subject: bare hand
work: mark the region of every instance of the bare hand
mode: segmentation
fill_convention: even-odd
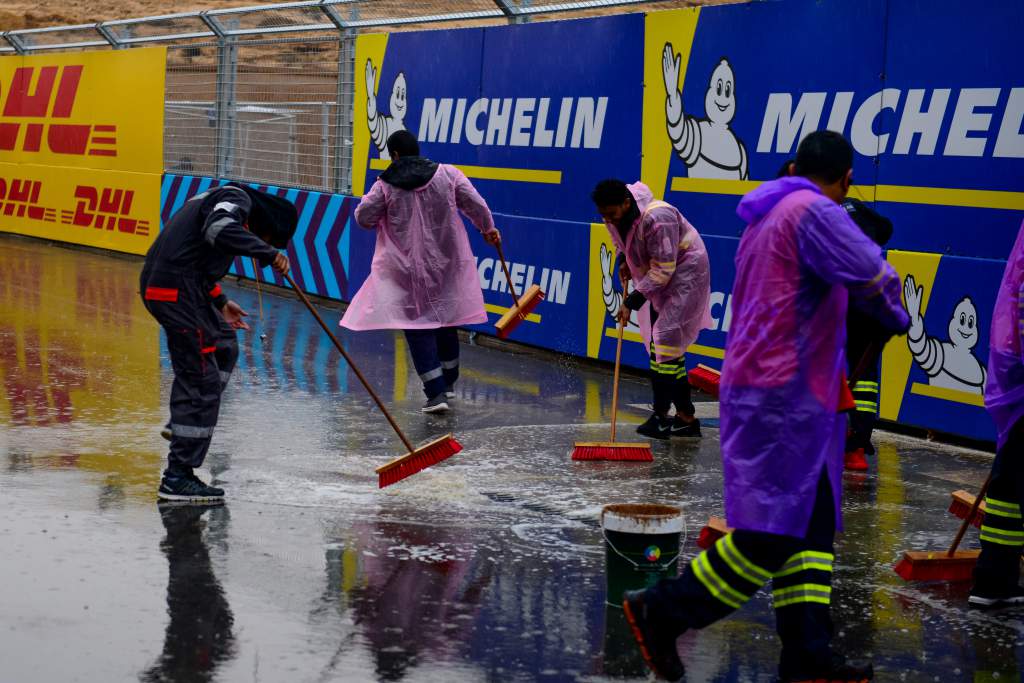
[[[242,319],[249,314],[241,308],[236,302],[229,300],[221,310],[223,316],[226,322],[234,329],[250,330],[250,326]]]
[[[289,272],[290,266],[287,255],[283,252],[278,252],[272,264],[272,268],[279,273],[283,275]]]
[[[500,246],[502,242],[501,237],[500,231],[496,229],[483,235],[484,239],[491,245],[495,247]]]

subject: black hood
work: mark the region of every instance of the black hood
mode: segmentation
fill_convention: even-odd
[[[412,190],[422,187],[431,181],[437,170],[438,164],[425,157],[417,156],[402,157],[391,163],[387,169],[379,176],[383,181],[396,187],[407,190]]]
[[[891,239],[893,232],[893,224],[889,219],[881,215],[861,201],[853,198],[847,198],[842,205],[856,224],[861,228],[862,232],[880,246],[884,246]]]
[[[256,234],[262,235],[269,235],[269,243],[277,249],[285,249],[292,238],[297,228],[298,216],[297,210],[293,203],[281,197],[260,191],[240,183],[229,183],[229,185],[244,190],[249,197],[252,205],[248,220],[250,229]]]

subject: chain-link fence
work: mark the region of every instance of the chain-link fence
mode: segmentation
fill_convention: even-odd
[[[0,55],[100,48],[123,49],[155,44],[168,46],[165,101],[164,166],[166,171],[346,193],[351,192],[352,120],[355,39],[358,32],[425,28],[439,24],[470,26],[508,22],[519,23],[541,16],[580,15],[616,11],[630,5],[647,8],[680,7],[690,3],[643,0],[581,0],[574,2],[549,2],[542,0],[310,0],[255,7],[223,9],[50,28],[1,32]]]

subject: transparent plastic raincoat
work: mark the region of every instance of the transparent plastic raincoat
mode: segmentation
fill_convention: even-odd
[[[840,498],[846,416],[836,412],[845,359],[845,326],[848,299],[892,332],[906,331],[910,319],[901,304],[899,278],[882,258],[880,248],[864,235],[843,210],[806,178],[789,177],[765,183],[742,199],[736,212],[749,224],[742,237],[736,258],[737,273],[732,295],[733,312],[721,382],[721,432],[725,485],[725,505],[728,525],[742,529],[802,537],[808,525],[822,468],[827,468],[833,493],[837,529],[841,529]]]
[[[988,376],[985,392],[985,405],[997,426],[997,444],[1000,449],[1006,442],[1014,425],[1024,417],[1024,328],[1024,224],[1023,222],[1009,257],[997,298],[991,325]]]
[[[355,211],[356,221],[363,227],[378,230],[370,276],[356,294],[341,321],[341,325],[352,330],[392,329],[428,329],[487,322],[487,318],[474,257],[459,212],[463,212],[478,230],[485,234],[495,229],[491,211],[464,174],[453,166],[438,164],[432,178],[424,185],[408,191],[379,179],[362,199]]]
[[[640,310],[638,315],[642,335],[649,349],[653,341],[657,363],[679,358],[696,339],[700,331],[712,324],[709,307],[710,291],[710,265],[704,244],[698,232],[676,208],[665,202],[655,201],[649,187],[639,182],[627,186],[641,211],[624,243],[616,226],[606,223],[606,227],[618,251],[624,254],[635,287],[649,301]],[[650,306],[659,313],[652,329]]]

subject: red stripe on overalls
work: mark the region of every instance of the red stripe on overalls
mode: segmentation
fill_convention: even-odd
[[[171,288],[147,287],[145,291],[144,298],[146,300],[166,302],[177,302],[178,298],[179,290]]]

